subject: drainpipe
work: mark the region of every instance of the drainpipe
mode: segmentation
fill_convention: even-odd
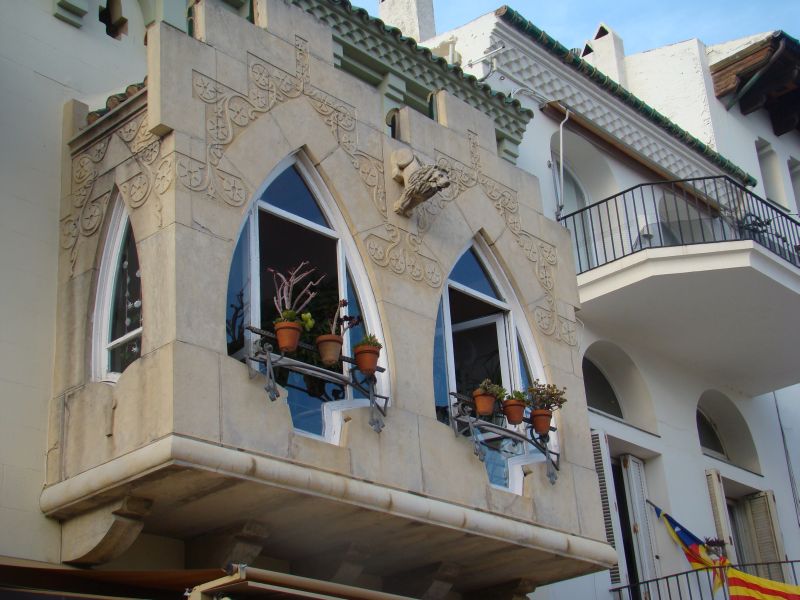
[[[791,456],[788,447],[778,401],[776,393],[773,391],[772,393],[778,420],[783,446],[789,477],[789,481],[792,493],[796,515],[799,523],[800,523],[800,498],[798,498],[798,491],[791,461]]]
[[[555,217],[559,220],[564,207],[563,196],[564,174],[564,162],[563,158],[564,154],[563,127],[568,120],[570,115],[569,109],[565,107],[566,111],[565,117],[561,122],[559,126],[559,178],[558,201]]]

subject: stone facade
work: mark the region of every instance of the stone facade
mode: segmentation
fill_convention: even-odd
[[[387,136],[381,91],[337,70],[332,29],[302,9],[276,0],[261,3],[253,25],[217,1],[204,0],[194,5],[195,38],[158,21],[148,29],[148,87],[83,130],[76,121],[66,168],[71,175],[62,195],[57,337],[43,512],[63,522],[62,560],[82,564],[104,563],[135,547],[140,531],[186,543],[187,566],[210,566],[224,560],[280,561],[290,570],[330,579],[322,566],[354,543],[368,546],[354,584],[401,591],[396,574],[446,562],[458,565],[451,593],[472,593],[525,579],[531,586],[607,567],[616,557],[605,542],[577,350],[577,290],[568,232],[543,215],[538,180],[498,156],[494,124],[483,114],[444,89],[434,94],[436,121],[405,106],[398,111],[399,136]],[[227,354],[225,335],[226,291],[231,262],[243,220],[266,179],[290,156],[298,156],[317,173],[342,216],[368,280],[385,346],[386,390],[392,398],[381,434],[368,426],[368,408],[348,410],[337,445],[295,432],[286,402],[269,402],[262,376]],[[555,486],[547,481],[544,462],[526,466],[521,495],[491,486],[471,444],[436,419],[431,368],[436,317],[448,274],[465,249],[477,240],[493,255],[515,293],[535,345],[537,376],[568,387],[570,400],[559,418],[560,473]],[[140,357],[111,385],[93,379],[90,364],[99,275],[113,204],[122,202],[128,212],[140,262],[143,320]],[[392,152],[405,149],[447,174],[451,184],[404,216],[391,210],[404,188],[392,176]],[[468,560],[505,553],[508,563],[466,568]],[[232,542],[247,538],[247,552]],[[350,518],[352,529],[336,524]]]

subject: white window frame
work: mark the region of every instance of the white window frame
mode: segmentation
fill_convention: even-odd
[[[92,376],[94,380],[113,384],[117,382],[121,374],[110,370],[110,351],[117,347],[137,338],[141,339],[143,330],[141,326],[114,340],[109,340],[111,332],[112,306],[116,284],[116,277],[125,233],[130,221],[127,210],[120,197],[113,200],[113,209],[106,238],[106,242],[101,261],[94,315],[92,342]]]
[[[248,210],[242,229],[249,226],[250,262],[249,324],[262,329],[260,309],[261,289],[258,213],[263,211],[311,230],[337,241],[337,267],[339,294],[343,298],[347,288],[347,272],[349,271],[361,310],[366,330],[377,337],[384,347],[380,355],[378,365],[387,369],[386,347],[376,303],[372,294],[364,292],[372,289],[357,248],[339,208],[312,162],[301,152],[287,157],[276,166],[254,195],[256,199]],[[331,227],[325,227],[272,205],[262,198],[265,192],[278,176],[290,167],[295,167],[310,191],[322,213]],[[340,443],[344,422],[343,413],[348,410],[370,406],[368,399],[352,398],[352,389],[346,386],[346,397],[342,400],[323,403],[323,436],[293,427],[294,433],[336,445]],[[388,371],[375,373],[376,381],[376,393],[389,396],[389,382]],[[251,355],[254,342],[254,335],[245,329],[245,347],[247,354]],[[351,331],[346,331],[344,338],[344,348],[349,347]]]
[[[524,350],[524,356],[532,378],[546,381],[544,367],[532,334],[523,315],[525,314],[508,279],[483,239],[477,238],[467,245],[459,255],[459,259],[470,250],[474,251],[480,263],[502,299],[492,297],[448,278],[442,297],[442,315],[447,378],[450,392],[456,389],[453,343],[453,332],[492,322],[497,326],[501,368],[504,379],[501,385],[507,389],[521,389],[522,375],[520,371],[520,343]],[[498,308],[503,312],[476,319],[454,326],[451,321],[449,297],[450,288]],[[523,491],[525,465],[545,461],[545,456],[525,443],[523,454],[507,459],[508,477],[508,488],[488,482],[494,488],[522,495]],[[560,452],[558,433],[552,431],[548,447],[555,452]],[[524,423],[516,426],[507,425],[507,428],[525,433]],[[451,406],[456,402],[451,396],[449,400]]]

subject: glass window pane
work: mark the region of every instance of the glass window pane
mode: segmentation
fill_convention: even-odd
[[[723,445],[712,422],[699,410],[696,413],[696,421],[701,447],[723,455],[726,455]]]
[[[348,269],[347,276],[347,293],[346,297],[348,304],[345,314],[352,317],[363,317],[362,309],[354,286],[351,274]],[[347,353],[349,356],[353,356],[352,348],[354,344],[361,340],[365,334],[365,327],[363,322],[349,329],[350,338]]]
[[[450,279],[493,298],[502,299],[472,248],[469,251],[465,252],[456,264],[451,272]]]
[[[474,297],[452,288],[449,291],[450,315],[451,324],[455,325],[491,315],[502,313],[503,311],[497,307],[482,301]]]
[[[140,270],[135,241],[130,223],[128,223],[124,234],[115,276],[114,290],[112,299],[109,344],[129,333],[142,327],[142,303]],[[126,343],[109,350],[109,371],[120,373],[129,365],[140,356],[141,351],[140,334]]]
[[[488,324],[471,327],[453,332],[453,349],[457,391],[462,394],[471,396],[472,391],[486,378],[498,383],[502,382],[499,347],[496,326],[493,322]]]
[[[121,373],[132,363],[139,358],[141,352],[140,343],[140,336],[130,340],[128,342],[114,348],[109,351],[109,371],[115,373]]]
[[[526,390],[531,384],[532,378],[530,374],[530,371],[527,360],[521,340],[517,338],[518,346],[518,351],[521,389]]]
[[[610,383],[602,372],[589,359],[583,358],[583,369],[584,383],[588,406],[617,417],[623,418],[622,410],[615,393]]]
[[[351,274],[348,269],[347,274],[347,293],[346,297],[348,304],[345,314],[352,317],[363,317],[362,309],[354,286]],[[349,330],[349,342],[345,351],[347,355],[353,357],[353,345],[362,339],[366,331],[363,322],[362,322]],[[353,387],[352,392],[352,397],[362,399],[369,397],[357,389]],[[344,365],[345,370],[351,367],[349,365]]]
[[[249,219],[244,227],[233,256],[229,277],[226,302],[226,330],[228,355],[232,355],[244,348],[244,327],[250,323],[249,310],[250,286],[250,269],[249,265],[250,247]]]
[[[287,169],[276,178],[265,191],[262,197],[265,201],[274,206],[325,227],[330,227],[312,194],[295,167]]]
[[[316,268],[315,273],[304,280],[302,285],[313,278],[325,277],[316,288],[317,294],[303,311],[311,313],[316,323],[312,331],[303,335],[302,341],[312,343],[317,335],[327,332],[325,324],[333,315],[340,298],[338,279],[337,240],[267,212],[259,211],[259,236],[261,287],[261,323],[268,330],[278,313],[273,301],[275,290],[274,282],[270,268],[284,274],[304,261]],[[295,428],[319,435],[324,435],[323,402],[343,399],[345,395],[342,385],[327,383],[317,377],[276,369],[277,382],[288,390],[287,399]],[[305,363],[322,366],[317,353],[300,348],[292,357]]]
[[[304,280],[304,284],[312,277],[326,276],[316,288],[318,294],[302,312],[310,312],[316,321],[321,334],[324,330],[324,322],[334,314],[339,298],[337,250],[337,240],[267,212],[259,211],[259,236],[261,295],[261,323],[267,329],[278,315],[274,302],[275,287],[272,274],[269,269],[273,269],[284,274],[304,261],[316,269],[312,276]],[[314,339],[310,335],[306,339]]]
[[[436,323],[434,335],[433,362],[433,374],[435,407],[437,419],[444,423],[449,424],[449,405],[450,401],[446,357],[443,314],[443,304],[440,302]]]

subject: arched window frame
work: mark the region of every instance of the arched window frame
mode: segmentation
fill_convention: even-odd
[[[130,224],[129,214],[122,200],[117,196],[112,201],[114,207],[110,218],[106,242],[101,260],[94,314],[92,345],[92,379],[115,384],[122,373],[110,370],[110,351],[119,345],[135,339],[141,339],[143,330],[141,326],[114,340],[110,339],[113,323],[112,307],[117,280],[116,276],[120,261],[126,232]]]
[[[505,360],[502,354],[503,347],[498,344],[501,350],[501,362],[505,362],[509,380],[501,383],[509,390],[522,388],[521,360],[525,360],[532,379],[546,380],[544,368],[534,337],[524,316],[524,311],[510,282],[483,238],[477,238],[463,248],[458,260],[472,249],[502,298],[498,300],[453,280],[448,277],[442,297],[442,319],[448,386],[450,392],[456,389],[453,341],[453,327],[451,321],[449,294],[451,288],[503,310],[500,332],[505,341]],[[498,485],[490,481],[489,486],[521,495],[523,491],[524,476],[523,467],[528,464],[545,461],[545,456],[527,444],[521,454],[507,459],[508,477],[508,487]],[[558,432],[551,432],[549,447],[554,452],[560,452]],[[507,427],[524,431],[524,425]],[[496,321],[495,317],[486,317],[487,322]],[[451,397],[451,405],[456,401]]]
[[[351,275],[353,286],[357,295],[366,329],[378,338],[386,348],[377,306],[371,292],[372,288],[354,240],[336,202],[313,164],[301,151],[285,158],[275,167],[256,192],[254,201],[248,210],[238,237],[248,228],[250,244],[249,279],[249,307],[259,307],[261,300],[261,288],[258,221],[256,217],[261,210],[297,224],[337,241],[337,253],[338,285],[340,294],[347,289],[347,272]],[[293,167],[297,169],[331,228],[327,228],[270,204],[263,197],[270,185],[287,169]],[[369,406],[369,399],[352,398],[351,390],[347,389],[347,399],[323,403],[324,436],[294,427],[295,433],[339,445],[343,422],[342,411]],[[388,371],[376,372],[376,393],[389,396],[389,382]],[[247,323],[260,328],[271,329],[271,323],[261,323],[260,311],[251,309]],[[245,353],[252,355],[254,337],[249,331],[245,331]],[[385,350],[380,356],[378,365],[385,369],[387,359]],[[345,349],[350,344],[349,331],[345,335]]]

